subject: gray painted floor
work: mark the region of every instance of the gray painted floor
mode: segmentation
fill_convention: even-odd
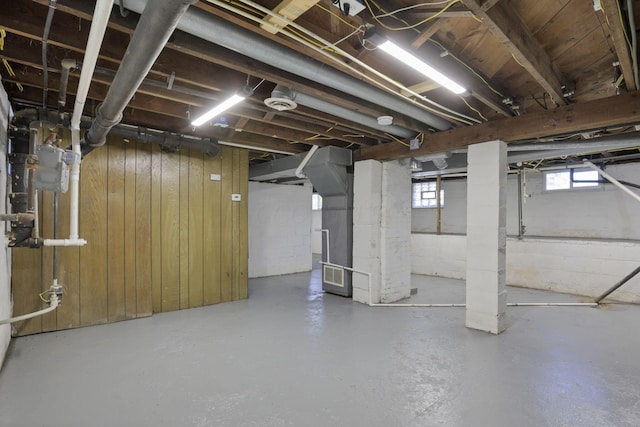
[[[0,377],[0,426],[475,426],[640,426],[640,410],[640,306],[612,305],[603,309],[519,307],[509,308],[509,329],[498,337],[464,328],[464,308],[370,308],[343,298],[320,292],[319,271],[311,273],[250,280],[250,300],[159,315],[146,319],[15,339]],[[414,276],[415,302],[462,302],[465,289],[460,281]],[[510,288],[510,301],[569,301],[575,297]]]

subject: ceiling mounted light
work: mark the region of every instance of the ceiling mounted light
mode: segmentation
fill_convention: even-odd
[[[387,40],[377,44],[378,48],[410,67],[421,73],[425,76],[456,94],[462,94],[468,91],[465,88],[447,77],[443,74],[427,64],[423,61],[389,40]]]
[[[242,90],[235,94],[230,97],[221,103],[197,118],[190,123],[194,126],[200,126],[241,102],[253,93],[253,89],[247,86],[245,86]]]

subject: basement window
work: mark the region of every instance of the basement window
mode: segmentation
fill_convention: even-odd
[[[412,183],[412,208],[437,208],[436,199],[436,181],[425,181],[425,182]],[[440,206],[444,207],[444,191],[441,187],[440,194]]]
[[[598,171],[586,169],[571,169],[567,170],[545,172],[545,191],[565,190],[589,187],[598,187],[600,184]]]
[[[313,193],[312,196],[312,210],[321,210],[322,208],[322,198],[319,194],[315,193]]]

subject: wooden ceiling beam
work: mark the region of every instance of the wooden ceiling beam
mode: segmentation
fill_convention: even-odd
[[[496,140],[510,142],[564,134],[608,127],[640,123],[640,92],[636,91],[594,101],[564,106],[551,110],[535,112],[516,117],[499,119],[481,124],[428,135],[420,148],[413,151],[399,144],[384,144],[360,149],[353,154],[356,160],[374,159],[383,161],[407,158],[465,148],[472,144]]]
[[[431,37],[437,33],[443,25],[441,20],[436,20],[436,21],[429,23],[413,41],[412,40],[411,46],[414,48],[418,48],[428,41]]]
[[[503,4],[499,3],[484,11],[479,0],[461,0],[487,27],[492,33],[511,53],[516,61],[528,72],[553,99],[556,104],[561,105],[565,104],[566,100],[563,93],[563,79],[560,73],[542,47],[535,39],[519,16]]]
[[[600,0],[601,10],[599,13],[603,14],[611,35],[612,43],[617,56],[627,89],[631,91],[639,89],[636,85],[634,77],[631,55],[625,36],[625,30],[620,20],[619,4],[617,0]]]
[[[320,0],[282,0],[273,10],[274,13],[288,19],[289,21],[293,21],[316,4]],[[275,16],[267,15],[263,20],[270,25],[265,24],[261,24],[261,28],[273,34],[278,33],[280,29],[287,27],[287,22]]]

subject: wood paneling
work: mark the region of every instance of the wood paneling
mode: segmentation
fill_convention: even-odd
[[[16,324],[19,335],[99,324],[147,316],[154,312],[167,311],[247,298],[247,244],[248,151],[222,146],[219,155],[213,158],[188,150],[176,153],[163,152],[158,146],[137,142],[124,142],[118,138],[110,138],[107,145],[93,152],[83,160],[80,193],[80,235],[89,242],[83,248],[59,248],[59,281],[65,288],[63,303],[57,311],[47,316]],[[37,294],[51,286],[53,260],[52,248],[30,249],[20,248],[13,251],[13,275],[14,313],[18,315],[43,308]],[[43,237],[52,237],[52,194],[44,193],[40,198],[40,220]],[[60,194],[59,238],[68,236],[69,199],[68,194]],[[230,200],[233,193],[241,194],[241,202]],[[220,180],[211,179],[211,174],[220,175]]]

